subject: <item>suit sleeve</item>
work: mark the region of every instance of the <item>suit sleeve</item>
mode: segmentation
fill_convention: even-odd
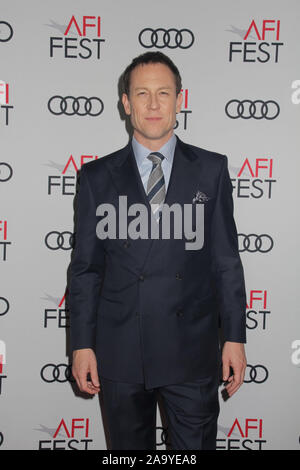
[[[104,252],[101,241],[96,237],[96,206],[90,186],[85,166],[82,166],[78,182],[78,188],[75,206],[75,228],[74,235],[75,241],[70,268],[69,297],[71,350],[86,348],[95,348],[95,338],[97,314],[97,310],[101,286],[104,274]]]
[[[246,343],[246,296],[244,274],[243,268],[238,249],[238,239],[234,215],[233,199],[232,194],[233,189],[228,169],[228,159],[224,154],[219,180],[218,189],[212,222],[212,249],[213,269],[215,276],[216,287],[221,325],[224,341],[228,341]]]

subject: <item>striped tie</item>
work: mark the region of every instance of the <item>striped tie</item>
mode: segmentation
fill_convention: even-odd
[[[158,152],[152,152],[147,158],[152,161],[153,165],[148,181],[147,186],[147,194],[152,211],[155,217],[158,222],[160,215],[160,208],[164,201],[166,192],[164,176],[161,165],[164,158],[164,156]]]

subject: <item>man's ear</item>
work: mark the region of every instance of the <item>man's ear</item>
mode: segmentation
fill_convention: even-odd
[[[122,103],[126,114],[129,115],[131,114],[131,108],[129,99],[127,94],[125,93],[123,93],[122,98]]]
[[[181,92],[177,95],[176,102],[176,113],[179,113],[181,110],[182,103],[183,99],[183,96]]]

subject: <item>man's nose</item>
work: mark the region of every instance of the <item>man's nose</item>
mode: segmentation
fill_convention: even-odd
[[[149,100],[148,105],[150,109],[157,109],[159,106],[159,101],[157,96],[155,95],[157,94],[152,94],[149,96]]]

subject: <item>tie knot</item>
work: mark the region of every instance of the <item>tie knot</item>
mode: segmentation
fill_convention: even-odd
[[[149,154],[147,158],[152,161],[153,164],[161,164],[163,159],[165,158],[161,153],[157,152],[151,152],[153,153]]]

